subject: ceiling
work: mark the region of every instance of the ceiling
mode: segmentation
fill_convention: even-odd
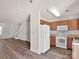
[[[41,14],[41,18],[48,19],[48,21],[55,21],[56,19],[67,18],[75,18],[79,17],[79,0],[63,0],[65,1],[59,0],[61,2],[56,1],[58,2],[54,2],[57,4],[52,4],[51,8],[52,7],[56,7],[61,15],[61,16],[57,18],[57,17],[54,16],[54,15],[47,11],[47,9],[45,10],[46,9],[42,10]],[[49,8],[48,7],[48,9],[49,9]]]
[[[1,22],[5,23],[3,22],[8,23],[15,23],[20,22],[27,19],[29,12],[30,14],[29,8],[29,4],[28,0],[0,0],[0,22]]]
[[[64,18],[71,17],[79,17],[79,0],[78,0],[74,3],[68,8],[67,9],[62,15],[62,17],[66,17]]]
[[[31,0],[0,0],[0,22],[14,23],[24,21],[22,20],[27,20],[28,18],[28,16],[31,12],[31,10],[40,10],[40,17],[44,19],[48,19],[48,21],[54,21],[56,20],[53,20],[57,18],[52,14],[49,12],[48,13],[48,9],[52,7],[56,7],[56,8],[59,12],[61,14],[60,18],[65,18],[69,17],[73,16],[71,17],[75,16],[79,16],[79,7],[78,9],[79,3],[78,5],[79,1],[79,0],[33,0],[33,3],[28,2]]]

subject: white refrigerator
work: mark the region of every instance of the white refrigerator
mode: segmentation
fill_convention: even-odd
[[[50,49],[50,26],[48,25],[40,25],[40,46],[41,50],[40,48],[41,53],[44,53]]]

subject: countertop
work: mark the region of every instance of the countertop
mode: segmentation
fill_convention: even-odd
[[[78,39],[74,39],[72,44],[75,45],[79,45],[79,40]]]
[[[74,37],[79,38],[79,35],[67,35],[67,37],[71,37],[76,38]],[[57,34],[50,34],[50,36],[57,36]]]
[[[68,35],[68,37],[79,38],[79,35]]]

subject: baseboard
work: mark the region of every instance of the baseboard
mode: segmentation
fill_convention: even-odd
[[[1,38],[4,39],[16,39],[12,37],[7,37],[9,38]]]
[[[26,40],[22,38],[16,37],[15,40],[20,40],[26,42],[29,47],[30,45],[30,41]]]
[[[29,42],[31,41],[24,39],[26,38],[15,37],[16,40],[19,40],[17,39]]]

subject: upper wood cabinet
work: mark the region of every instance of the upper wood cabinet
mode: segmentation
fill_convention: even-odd
[[[59,21],[55,22],[50,22],[50,29],[53,30],[57,30],[57,26],[62,25],[67,25],[69,23],[66,21]]]
[[[66,20],[54,22],[50,22],[50,29],[53,30],[57,30],[57,26],[62,25],[68,25],[68,30],[79,30],[79,19],[73,19],[71,20]]]
[[[50,25],[50,30],[56,30],[57,28],[57,23],[55,22],[52,23],[52,22],[48,25]]]
[[[57,25],[67,25],[69,23],[66,21],[59,21],[58,20]]]
[[[79,28],[79,20],[69,20],[68,23],[68,29],[71,30],[78,30]]]
[[[46,24],[50,26],[50,30],[57,30],[57,26],[62,25],[68,25],[68,30],[79,30],[79,19],[72,19],[70,20],[66,20],[54,22],[48,22],[44,20],[40,20],[40,24]]]
[[[67,37],[67,47],[68,49],[72,49],[72,45],[73,37]]]
[[[40,24],[48,24],[48,22],[44,20],[40,20]]]

